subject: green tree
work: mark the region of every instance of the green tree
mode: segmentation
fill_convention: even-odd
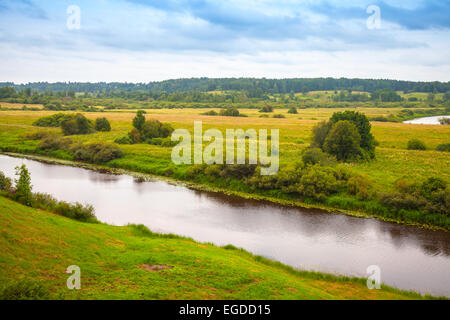
[[[323,121],[314,126],[312,130],[313,132],[313,140],[312,145],[316,147],[320,148],[323,150],[324,143],[330,129],[330,126],[328,122],[324,121]]]
[[[375,158],[375,140],[371,132],[371,126],[370,122],[366,116],[362,113],[357,112],[353,111],[346,111],[344,112],[340,112],[334,113],[330,120],[330,128],[339,121],[346,120],[352,122],[356,127],[359,133],[360,137],[360,147],[365,151],[363,156],[367,158]]]
[[[146,120],[144,115],[146,112],[142,110],[138,110],[136,115],[134,119],[133,120],[133,125],[137,130],[141,131],[144,125]]]
[[[103,117],[99,118],[97,118],[95,122],[95,130],[104,132],[108,132],[111,131],[111,126],[107,118]]]
[[[16,189],[15,196],[18,201],[30,207],[32,203],[32,189],[30,173],[24,164],[21,166],[15,168],[16,172],[15,175],[20,177],[15,180],[16,185]]]
[[[361,141],[361,137],[358,131],[356,126],[351,122],[347,120],[341,120],[334,124],[331,129],[325,141],[324,146],[325,151],[330,154],[335,155],[338,160],[343,161],[349,161],[356,160],[362,156],[362,151],[360,145]]]

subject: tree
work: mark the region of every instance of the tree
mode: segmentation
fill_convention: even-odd
[[[146,120],[144,115],[145,113],[146,112],[142,110],[138,110],[136,115],[134,119],[133,120],[133,125],[137,130],[141,131],[144,125]]]
[[[16,189],[15,196],[18,201],[30,207],[32,203],[32,189],[30,173],[24,164],[21,166],[15,168],[16,172],[16,176],[20,178],[15,180],[16,185]]]
[[[343,161],[349,161],[356,160],[362,156],[362,151],[360,145],[361,141],[361,137],[358,131],[356,126],[351,122],[347,120],[341,120],[334,124],[331,129],[325,140],[324,147],[325,151],[330,154],[335,155],[338,160]]]
[[[346,120],[352,122],[356,127],[359,133],[361,139],[360,142],[360,147],[365,151],[363,156],[369,158],[375,158],[375,140],[371,132],[371,125],[367,117],[362,113],[357,112],[353,111],[347,111],[341,112],[334,113],[330,120],[330,128],[339,121]]]
[[[87,134],[93,132],[93,126],[90,120],[88,120],[84,115],[77,113],[79,114],[76,114],[72,117],[68,119],[61,121],[61,128],[63,132],[64,135],[85,134]]]
[[[104,117],[100,118],[97,118],[95,122],[95,130],[104,132],[108,132],[111,131],[111,127],[109,121]]]
[[[314,126],[312,130],[313,132],[313,141],[312,146],[314,146],[322,149],[323,150],[324,143],[329,131],[330,127],[329,123],[325,121],[323,121]]]

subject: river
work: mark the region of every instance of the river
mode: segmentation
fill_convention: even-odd
[[[106,174],[80,168],[50,164],[0,155],[0,170],[12,178],[15,166],[25,164],[30,171],[34,191],[50,193],[60,200],[93,204],[99,221],[115,225],[125,225],[129,223],[144,224],[153,231],[187,236],[202,242],[211,242],[217,245],[232,244],[259,255],[288,264],[296,268],[352,276],[367,277],[366,270],[369,265],[380,266],[382,282],[397,288],[450,297],[450,232],[434,231],[371,219],[331,214],[318,210],[282,206],[263,201],[249,200],[217,193],[197,191],[181,186],[173,185],[163,181],[141,182],[130,176]]]
[[[431,117],[417,118],[412,120],[404,121],[404,123],[411,124],[417,124],[436,125],[440,125],[440,124],[439,120],[443,118],[450,118],[450,116],[435,116]]]

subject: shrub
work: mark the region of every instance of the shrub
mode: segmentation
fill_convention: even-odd
[[[16,185],[15,186],[16,192],[15,190],[14,198],[18,201],[25,205],[30,206],[32,205],[32,189],[30,173],[24,164],[21,166],[16,168],[16,175],[20,177],[15,180]]]
[[[450,125],[450,118],[443,118],[439,119],[440,124],[443,125]]]
[[[134,128],[128,133],[129,138],[132,142],[134,144],[140,143],[142,140],[142,138],[140,132],[135,128]]]
[[[72,140],[56,135],[46,135],[48,136],[41,140],[37,147],[40,150],[53,150],[64,149],[68,149],[70,145],[72,142]]]
[[[444,190],[446,188],[447,184],[445,181],[438,177],[430,177],[425,181],[421,184],[420,189],[422,195],[426,198],[430,198],[432,195],[432,193]]]
[[[95,130],[103,132],[107,132],[111,131],[111,127],[109,122],[107,118],[103,117],[101,118],[97,118],[95,121]]]
[[[298,114],[297,108],[295,107],[291,107],[288,111],[289,114]]]
[[[336,156],[337,160],[348,161],[360,159],[362,152],[360,145],[361,137],[355,125],[351,121],[346,120],[335,123],[328,134],[324,144],[324,150],[328,153]]]
[[[229,107],[231,108],[226,108],[221,110],[220,113],[221,116],[225,116],[238,117],[240,116],[240,113],[238,109],[237,108]]]
[[[286,117],[282,114],[275,114],[274,113],[273,118],[284,118]]]
[[[259,111],[259,112],[264,113],[269,113],[273,112],[273,107],[271,106],[263,106]]]
[[[350,195],[354,195],[360,197],[360,198],[365,200],[369,198],[370,198],[371,188],[371,182],[365,178],[360,176],[356,176],[350,178],[347,183],[347,191]]]
[[[72,152],[75,160],[98,164],[108,162],[115,159],[123,157],[123,153],[120,148],[110,145],[106,145],[98,143],[92,143],[94,144],[82,145],[78,145],[72,148]]]
[[[34,126],[47,127],[58,127],[61,125],[62,121],[72,119],[73,115],[61,113],[58,113],[53,115],[40,118],[33,123]]]
[[[305,165],[311,164],[312,165],[319,164],[323,166],[331,166],[335,164],[336,164],[336,159],[332,156],[328,154],[323,152],[320,148],[307,148],[304,152],[302,156],[302,160]]]
[[[245,178],[252,176],[255,172],[257,166],[256,165],[248,164],[235,164],[233,165],[223,165],[220,174],[220,176],[228,178],[229,177],[240,179]]]
[[[76,114],[70,119],[66,119],[62,121],[61,122],[61,128],[63,132],[64,135],[87,134],[91,133],[94,131],[92,122],[85,117],[84,115],[80,114]]]
[[[202,113],[202,115],[217,116],[218,114],[215,110],[212,110]]]
[[[426,150],[426,147],[424,143],[420,140],[416,139],[411,139],[413,140],[408,141],[407,149],[410,150]]]
[[[6,177],[4,173],[0,171],[0,191],[9,192],[11,192],[12,188],[12,181],[10,178]]]
[[[40,131],[32,133],[26,135],[25,137],[30,140],[40,140],[50,135],[51,135],[51,133],[46,131]]]
[[[118,144],[132,144],[133,142],[129,136],[122,136],[122,137],[115,139],[115,141],[114,142]]]
[[[326,168],[316,165],[307,168],[306,172],[301,176],[297,191],[302,195],[319,201],[324,201],[330,195],[336,192],[338,187],[337,181],[335,177],[331,168]]]
[[[450,143],[446,143],[444,144],[439,144],[436,149],[437,151],[446,152],[450,152]]]
[[[403,210],[418,210],[426,205],[426,200],[422,198],[415,195],[408,194],[394,193],[385,193],[380,195],[380,202],[384,205],[388,207],[394,208],[397,210],[405,209]]]
[[[94,209],[91,205],[83,205],[79,203],[72,204],[63,201],[59,201],[53,209],[52,211],[63,216],[83,222],[87,222],[95,220],[95,216]]]

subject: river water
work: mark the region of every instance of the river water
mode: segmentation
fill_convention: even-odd
[[[92,204],[95,208],[97,218],[103,222],[116,225],[125,225],[129,223],[144,224],[154,232],[171,233],[191,237],[196,240],[221,245],[232,244],[252,252],[297,268],[351,276],[367,277],[366,270],[369,265],[380,266],[382,282],[394,287],[450,297],[450,232],[433,231],[376,220],[331,214],[317,210],[289,207],[210,192],[196,191],[185,187],[172,185],[164,181],[138,182],[132,176],[106,174],[74,167],[49,164],[0,155],[0,170],[12,178],[15,166],[25,163],[30,171],[34,191],[49,193],[62,200]]]
[[[435,116],[431,117],[417,118],[415,119],[406,121],[403,123],[412,124],[417,124],[436,125],[440,125],[440,124],[439,120],[443,118],[450,118],[450,116]]]

